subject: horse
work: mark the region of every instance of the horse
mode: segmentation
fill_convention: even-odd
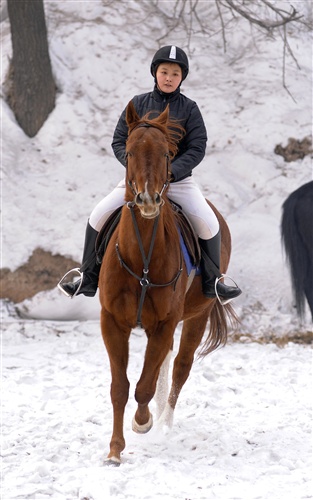
[[[282,205],[281,232],[282,245],[285,252],[290,273],[292,286],[293,297],[295,301],[297,314],[303,320],[305,313],[305,305],[306,299],[313,319],[313,181],[310,181],[294,191],[290,194]]]
[[[140,119],[131,101],[127,106],[126,119],[128,130],[126,153],[125,204],[122,209],[120,220],[109,241],[101,266],[99,278],[99,294],[101,309],[101,330],[111,369],[111,401],[113,409],[113,429],[109,452],[104,464],[119,466],[121,462],[121,453],[125,447],[123,428],[124,412],[129,396],[129,381],[127,377],[127,368],[129,352],[129,339],[132,330],[139,325],[145,331],[147,342],[142,371],[135,390],[136,409],[131,428],[138,433],[146,433],[152,428],[153,418],[149,408],[150,401],[155,398],[157,409],[158,425],[171,427],[176,403],[181,390],[189,375],[194,359],[195,351],[199,347],[209,319],[210,328],[198,355],[205,356],[226,343],[229,324],[238,320],[231,304],[223,305],[215,298],[209,299],[202,294],[201,276],[195,276],[190,286],[180,246],[180,237],[177,228],[177,218],[166,193],[170,178],[170,162],[177,150],[177,144],[184,132],[177,122],[170,119],[168,106],[157,118],[150,118],[148,114]],[[225,220],[215,207],[210,204],[218,218],[222,237],[221,254],[221,272],[225,273],[229,263],[231,251],[231,235]],[[183,325],[178,352],[174,362],[171,388],[168,395],[167,382],[175,329],[181,320]]]

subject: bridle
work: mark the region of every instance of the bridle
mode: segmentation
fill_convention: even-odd
[[[180,264],[179,269],[173,279],[168,282],[160,284],[154,283],[151,282],[149,276],[149,267],[155,243],[159,219],[159,215],[155,216],[148,255],[145,254],[144,248],[135,213],[134,209],[136,205],[135,198],[133,201],[127,203],[127,208],[130,210],[135,231],[143,263],[143,273],[141,277],[134,272],[124,261],[120,253],[118,243],[116,243],[116,250],[117,256],[122,267],[132,276],[138,280],[142,288],[137,313],[137,325],[142,327],[141,318],[143,306],[146,294],[149,288],[164,287],[173,285],[175,291],[176,284],[183,270],[182,263],[182,257],[180,253]],[[169,185],[169,154],[167,153],[164,155],[167,160],[166,164],[167,174],[167,179],[162,188],[159,194],[160,198]],[[129,180],[127,182],[133,193],[136,199],[138,192],[135,183]],[[143,123],[136,126],[132,131],[139,127],[149,127],[154,126],[147,123]],[[126,163],[126,169],[127,167],[127,161]]]

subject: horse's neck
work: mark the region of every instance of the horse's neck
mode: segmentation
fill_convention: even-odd
[[[175,242],[173,240],[176,236],[176,230],[174,229],[175,233],[171,235],[166,228],[168,228],[168,220],[166,225],[165,220],[169,214],[162,206],[158,221],[154,219],[149,220],[143,219],[138,210],[135,210],[135,215],[138,232],[140,236],[138,237],[132,215],[129,209],[125,206],[123,209],[121,220],[119,226],[118,242],[120,248],[125,256],[132,260],[138,253],[140,246],[139,240],[141,240],[145,255],[148,255],[151,243],[154,237],[154,231],[156,231],[154,244],[153,259],[157,254],[158,258],[158,262],[162,260],[162,255],[164,255],[164,260],[166,260],[166,256],[169,246]],[[157,224],[157,228],[155,230],[155,224]]]

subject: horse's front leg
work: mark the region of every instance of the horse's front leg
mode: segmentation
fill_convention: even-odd
[[[164,323],[161,323],[154,333],[148,336],[148,340],[144,364],[141,376],[137,384],[135,392],[135,398],[138,404],[137,410],[133,422],[133,431],[140,433],[145,433],[149,431],[153,424],[152,416],[149,410],[149,403],[155,394],[157,382],[161,366],[169,352],[172,346],[176,323],[168,321]]]
[[[111,400],[113,408],[113,431],[110,446],[110,451],[107,458],[107,462],[112,464],[119,465],[121,461],[120,455],[125,447],[125,442],[123,430],[124,414],[125,407],[128,400],[129,392],[129,382],[127,376],[128,352],[128,343],[130,330],[123,330],[106,310],[102,309],[101,314],[101,325],[102,335],[108,354],[110,362],[112,380],[111,385]]]

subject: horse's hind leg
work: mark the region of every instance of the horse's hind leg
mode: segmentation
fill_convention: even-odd
[[[107,458],[107,462],[118,465],[120,462],[120,455],[125,446],[125,441],[123,431],[124,410],[128,400],[129,390],[129,382],[127,378],[128,350],[128,343],[130,331],[124,331],[118,327],[111,315],[102,308],[101,315],[101,325],[102,335],[108,354],[110,362],[112,379],[111,386],[111,398],[113,409],[113,431],[110,446],[110,451]]]
[[[157,413],[156,417],[159,419],[165,407],[168,398],[169,386],[168,380],[169,368],[172,354],[173,350],[173,346],[169,351],[161,367],[157,383],[156,390],[154,398],[157,406]]]
[[[173,417],[174,411],[180,392],[188,377],[194,360],[194,354],[201,341],[203,334],[205,330],[208,318],[208,313],[206,310],[202,315],[184,321],[179,350],[174,362],[172,378],[172,383],[168,401],[157,425],[171,427],[173,422]]]

